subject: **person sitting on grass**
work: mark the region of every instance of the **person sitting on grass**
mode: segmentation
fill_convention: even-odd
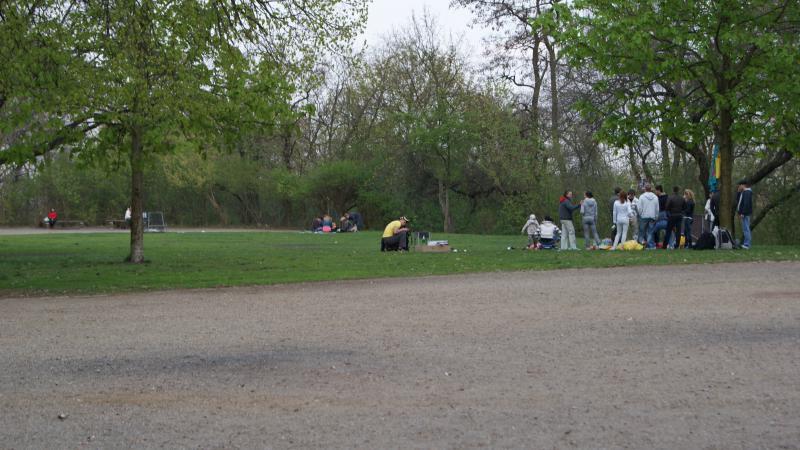
[[[560,239],[558,227],[553,222],[552,218],[547,214],[540,226],[540,247],[544,249],[554,249]]]
[[[323,216],[318,216],[313,219],[311,226],[311,231],[317,233],[322,231]]]
[[[365,227],[364,226],[363,220],[359,212],[349,212],[345,213],[344,217],[351,223],[352,227],[351,231],[363,231]]]
[[[324,233],[330,233],[336,231],[336,224],[333,220],[333,217],[328,214],[323,215],[321,231]]]
[[[409,229],[407,226],[409,221],[405,216],[401,216],[399,219],[391,222],[386,226],[382,236],[381,251],[408,251],[408,235]]]

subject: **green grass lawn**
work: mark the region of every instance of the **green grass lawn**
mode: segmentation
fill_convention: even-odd
[[[293,232],[171,232],[145,235],[145,264],[135,265],[122,262],[128,253],[129,235],[116,233],[77,234],[69,233],[0,236],[0,297],[37,295],[110,293],[161,289],[256,285],[312,281],[394,277],[500,271],[545,270],[572,268],[781,260],[800,261],[800,246],[756,246],[748,251],[639,251],[633,252],[583,251],[569,252],[520,250],[526,243],[526,236],[435,235],[434,239],[448,239],[452,248],[459,251],[444,254],[379,252],[379,234],[375,232],[327,235]],[[517,247],[509,252],[508,246]]]

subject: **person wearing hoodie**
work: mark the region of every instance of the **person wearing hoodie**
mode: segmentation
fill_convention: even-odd
[[[649,248],[655,248],[655,242],[653,236],[653,232],[655,224],[658,218],[659,210],[659,199],[652,191],[652,187],[649,183],[644,186],[645,192],[639,198],[639,205],[638,205],[640,217],[639,224],[639,242]]]
[[[527,233],[528,237],[528,245],[529,249],[532,245],[538,244],[538,240],[540,233],[540,225],[534,214],[530,214],[529,219],[522,228],[522,233]]]
[[[584,200],[581,203],[580,210],[582,217],[582,221],[584,236],[585,249],[593,249],[600,245],[600,239],[596,228],[598,208],[597,207],[597,201],[594,199],[591,191],[586,191]],[[592,234],[590,237],[590,231]]]
[[[560,198],[559,211],[559,217],[562,227],[561,246],[561,250],[577,250],[576,243],[575,231],[572,219],[573,212],[581,207],[578,205],[573,205],[571,202],[573,195],[572,191],[565,191],[563,196]]]
[[[738,183],[737,192],[737,213],[739,216],[742,224],[743,240],[741,246],[744,249],[749,249],[751,245],[751,237],[750,222],[753,211],[753,194],[748,180],[742,180]]]

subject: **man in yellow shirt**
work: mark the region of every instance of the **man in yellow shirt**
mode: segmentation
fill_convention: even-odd
[[[401,216],[399,219],[391,222],[387,225],[382,236],[382,240],[381,251],[394,251],[399,250],[404,251],[408,251],[408,235],[409,229],[407,228],[408,220],[405,216]]]

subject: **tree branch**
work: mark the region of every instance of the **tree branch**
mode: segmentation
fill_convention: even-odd
[[[758,215],[752,220],[751,225],[751,230],[756,228],[759,223],[763,220],[770,211],[778,206],[783,203],[787,201],[800,191],[800,182],[798,182],[790,189],[785,192],[779,196],[762,208]]]
[[[775,154],[768,162],[763,165],[752,174],[744,178],[752,185],[756,184],[776,170],[791,160],[794,156],[792,152],[784,149]]]

